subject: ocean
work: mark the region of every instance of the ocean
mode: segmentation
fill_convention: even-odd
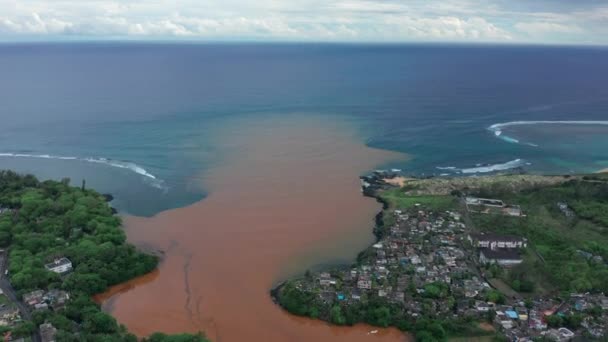
[[[79,186],[84,178],[89,186],[116,195],[115,206],[125,213],[148,216],[167,209],[185,206],[206,197],[208,191],[195,177],[224,158],[211,136],[230,118],[264,118],[274,115],[322,116],[355,125],[360,141],[371,147],[407,153],[411,159],[382,166],[402,169],[407,173],[419,175],[473,175],[519,167],[529,172],[546,173],[592,172],[608,166],[608,48],[574,47],[427,45],[234,44],[90,43],[0,44],[0,168],[10,168],[48,178],[68,177]],[[245,127],[232,127],[230,134],[239,135]]]

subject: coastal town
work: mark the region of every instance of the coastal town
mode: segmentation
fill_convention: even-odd
[[[464,335],[484,336],[491,335],[513,341],[549,340],[562,342],[577,339],[600,339],[605,337],[608,329],[608,296],[596,291],[539,295],[519,293],[491,274],[496,271],[507,272],[524,261],[524,255],[529,246],[527,236],[496,233],[474,224],[471,215],[490,215],[506,217],[517,220],[527,215],[517,203],[505,203],[502,199],[482,198],[463,195],[446,199],[431,198],[421,197],[418,203],[415,198],[407,205],[397,209],[380,196],[385,205],[376,233],[377,241],[359,256],[358,262],[350,267],[341,267],[314,274],[307,273],[306,277],[288,284],[301,293],[313,294],[312,306],[331,308],[326,319],[338,324],[345,321],[334,318],[339,313],[380,301],[395,312],[414,321],[420,318],[467,321],[470,328]],[[393,172],[381,171],[362,179],[363,191],[375,196],[380,191],[395,191],[394,178],[398,177],[398,170]],[[556,204],[564,214],[570,216],[575,214],[563,203]],[[417,339],[440,340],[443,334],[427,338],[416,335]]]

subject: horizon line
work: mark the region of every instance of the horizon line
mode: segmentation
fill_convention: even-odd
[[[131,39],[123,38],[102,38],[54,39],[39,39],[5,40],[0,39],[0,45],[54,45],[103,44],[107,43],[114,44],[134,44],[183,45],[344,45],[377,46],[466,46],[474,47],[479,46],[512,47],[559,47],[608,48],[608,44],[594,43],[578,43],[534,42],[496,41],[364,41],[350,41],[346,40],[342,41],[312,40],[265,40],[231,39],[229,40],[221,39]]]

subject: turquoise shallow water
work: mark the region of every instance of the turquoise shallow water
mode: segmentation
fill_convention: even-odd
[[[151,215],[161,210],[185,205],[206,196],[199,179],[204,170],[223,159],[212,136],[227,119],[242,116],[262,117],[268,115],[324,115],[329,120],[347,121],[359,129],[361,142],[374,147],[405,152],[413,156],[409,162],[390,165],[415,174],[472,175],[520,166],[531,172],[590,172],[608,166],[608,126],[597,122],[608,120],[608,50],[597,48],[521,47],[413,45],[405,46],[350,45],[182,45],[101,43],[97,44],[34,44],[0,45],[0,167],[35,173],[42,177],[60,178],[68,175],[77,185],[84,177],[90,186],[116,195],[116,207],[137,215]],[[537,121],[533,124],[502,126],[500,136],[490,126],[516,121]],[[548,123],[544,121],[596,121],[589,123]],[[231,127],[230,134],[237,135],[248,127]]]

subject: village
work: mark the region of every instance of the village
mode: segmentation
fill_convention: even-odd
[[[297,286],[303,291],[316,294],[318,300],[330,307],[360,305],[373,297],[401,307],[405,315],[412,318],[427,317],[446,319],[465,317],[490,334],[499,334],[511,341],[529,341],[541,338],[563,342],[577,338],[598,339],[606,335],[608,324],[608,297],[599,293],[570,294],[567,298],[541,297],[522,297],[511,291],[504,293],[493,285],[486,273],[489,267],[509,268],[522,263],[522,252],[529,246],[526,237],[485,232],[483,227],[473,227],[468,215],[472,213],[516,217],[526,216],[517,204],[506,204],[502,200],[467,197],[459,200],[459,205],[450,210],[437,210],[428,205],[417,203],[406,209],[389,209],[385,223],[389,223],[378,237],[378,241],[361,255],[357,263],[351,267],[323,272],[299,281]],[[577,320],[576,329],[566,327],[568,319]],[[364,188],[374,186],[374,178],[363,181]]]

